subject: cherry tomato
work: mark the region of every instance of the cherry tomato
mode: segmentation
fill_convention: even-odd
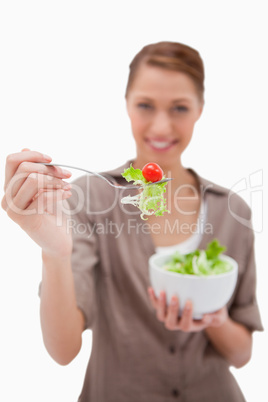
[[[159,165],[155,163],[148,163],[143,167],[142,172],[142,173],[144,177],[147,181],[154,182],[159,181],[161,180],[163,176],[163,172]]]

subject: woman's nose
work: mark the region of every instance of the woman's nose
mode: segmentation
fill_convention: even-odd
[[[161,135],[159,136],[168,135],[172,132],[171,131],[172,125],[170,116],[165,112],[161,111],[158,111],[154,116],[151,123],[151,133],[155,135]]]

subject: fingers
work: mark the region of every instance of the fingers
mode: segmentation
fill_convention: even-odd
[[[212,320],[211,314],[207,314],[202,317],[202,319],[198,320],[193,319],[193,305],[192,303],[189,299],[185,304],[181,318],[179,324],[179,329],[185,332],[196,332],[200,331],[204,329],[211,324],[211,320]]]
[[[164,291],[160,292],[159,298],[157,298],[152,287],[148,287],[148,292],[150,299],[151,303],[155,309],[158,320],[165,323],[165,326],[169,329],[178,329],[173,327],[177,326],[176,325],[178,321],[179,303],[178,299],[176,296],[172,298],[171,304],[167,307],[166,302],[166,296]]]
[[[160,292],[157,308],[156,313],[158,320],[161,320],[159,321],[164,322],[166,317],[166,297],[165,292]]]
[[[15,198],[12,193],[14,191],[13,180],[16,179],[16,176],[12,179],[6,191],[5,198],[2,203],[2,206],[4,209],[11,208],[22,210],[26,209],[31,203],[41,193],[45,191],[52,190],[62,189],[68,191],[72,185],[60,179],[52,177],[47,175],[43,175],[35,173],[30,173],[27,177],[15,196]]]
[[[4,190],[5,190],[9,182],[16,172],[20,164],[25,161],[34,162],[47,162],[45,163],[51,162],[52,158],[39,152],[35,151],[29,151],[26,147],[22,152],[11,154],[7,156],[6,160],[5,179]]]
[[[152,304],[155,309],[158,320],[164,323],[165,327],[169,330],[180,330],[184,332],[196,332],[202,330],[211,324],[212,320],[218,320],[219,318],[216,313],[212,314],[204,315],[201,320],[193,320],[193,305],[190,300],[186,301],[182,312],[181,317],[179,317],[180,305],[178,297],[174,295],[171,299],[170,303],[167,307],[165,292],[160,292],[159,298],[156,297],[154,291],[151,287],[147,289]]]
[[[44,191],[40,192],[39,196],[32,201],[26,209],[22,210],[15,205],[11,208],[7,208],[7,213],[10,218],[20,225],[23,224],[23,229],[26,230],[30,227],[27,226],[29,223],[32,230],[32,221],[25,221],[25,216],[40,215],[44,214],[44,213],[57,216],[59,213],[62,217],[62,209],[63,201],[71,196],[73,194],[68,190],[58,189],[53,191]],[[35,227],[36,231],[40,227]],[[36,223],[40,222],[38,219]]]
[[[27,178],[23,185],[14,198],[14,202],[17,207],[21,209],[25,209],[29,204],[31,200],[37,198],[40,192],[43,192],[47,190],[55,190],[59,189],[66,190],[70,190],[71,186],[72,185],[60,179],[45,175],[35,174],[37,173],[31,173]],[[51,194],[54,191],[50,191]]]
[[[26,161],[23,161],[19,166],[15,174],[8,183],[6,187],[6,192],[8,187],[10,187],[12,181],[12,190],[10,190],[11,196],[14,197],[17,193],[27,178],[31,173],[38,173],[55,177],[60,178],[69,178],[71,175],[71,173],[59,167],[49,166],[44,165],[40,163],[34,163]]]
[[[37,213],[41,214],[46,213],[52,215],[57,215],[57,214],[61,208],[59,205],[62,201],[68,198],[72,195],[71,191],[67,190],[60,189],[53,191],[44,191],[36,198],[28,209],[26,209],[26,212],[28,212],[30,208],[35,210],[35,213]]]
[[[193,306],[191,302],[192,301],[186,301],[182,314],[179,325],[180,329],[186,332],[188,332],[191,328],[193,324],[193,316],[192,318],[193,310]]]
[[[218,327],[222,325],[226,320],[228,316],[227,306],[226,308],[226,306],[221,309],[213,313],[207,314],[203,316],[203,318],[207,325],[214,327]]]
[[[154,291],[150,286],[148,289],[148,293],[152,304],[156,311],[157,318],[162,322],[165,320],[166,312],[166,299],[165,292],[160,292],[159,298],[157,298],[154,292]]]
[[[169,305],[168,310],[167,316],[165,322],[165,327],[170,330],[179,330],[187,332],[195,331],[199,329],[199,324],[195,323],[192,316],[193,312],[193,306],[191,301],[186,301],[181,317],[179,319],[179,301],[177,297],[173,296]]]
[[[178,329],[178,325],[179,305],[179,301],[177,297],[175,296],[174,295],[171,299],[170,305],[169,305],[165,322],[165,326],[166,328],[171,330]]]
[[[152,287],[149,287],[148,289],[148,293],[152,306],[156,309],[157,309],[158,301],[158,300],[155,295],[154,291]]]
[[[27,162],[23,162],[18,169],[18,172],[21,172],[20,174],[18,173],[12,178],[12,186],[11,183],[7,186],[11,188],[9,190],[12,197],[15,197],[25,181],[31,174],[33,179],[36,175],[38,179],[39,188],[42,188],[42,182],[45,185],[51,182],[51,188],[53,188],[53,184],[60,184],[61,182],[67,184],[67,183],[59,179],[70,177],[70,172],[66,173],[61,169],[60,169],[54,173],[51,173],[51,168],[41,164],[31,163]]]
[[[35,151],[31,151],[27,148],[23,148],[21,152],[12,154],[7,157],[5,176],[5,183],[4,188],[6,192],[1,203],[2,208],[6,210],[13,207],[23,210],[28,207],[34,197],[38,196],[40,192],[50,189],[57,189],[62,188],[68,190],[67,186],[68,184],[61,179],[70,178],[71,174],[69,171],[53,166],[45,166],[43,163],[51,162],[51,157],[42,154],[42,153]],[[28,177],[32,174],[37,174],[37,179],[34,179],[35,176]]]

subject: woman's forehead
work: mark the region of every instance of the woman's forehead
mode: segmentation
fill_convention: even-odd
[[[185,73],[153,66],[143,65],[139,69],[133,82],[129,90],[129,94],[142,97],[148,97],[148,98],[161,95],[162,96],[168,96],[169,98],[180,99],[184,98],[190,100],[196,96],[196,91],[195,86],[191,78]]]

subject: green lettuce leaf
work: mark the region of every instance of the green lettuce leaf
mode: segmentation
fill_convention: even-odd
[[[134,181],[134,184],[139,184],[140,181],[144,183],[148,183],[145,178],[144,178],[141,170],[133,168],[132,163],[129,168],[125,169],[122,175],[128,182],[133,181]]]
[[[217,239],[213,239],[207,246],[206,251],[207,258],[210,259],[217,258],[222,252],[226,250],[226,247],[220,245]]]

